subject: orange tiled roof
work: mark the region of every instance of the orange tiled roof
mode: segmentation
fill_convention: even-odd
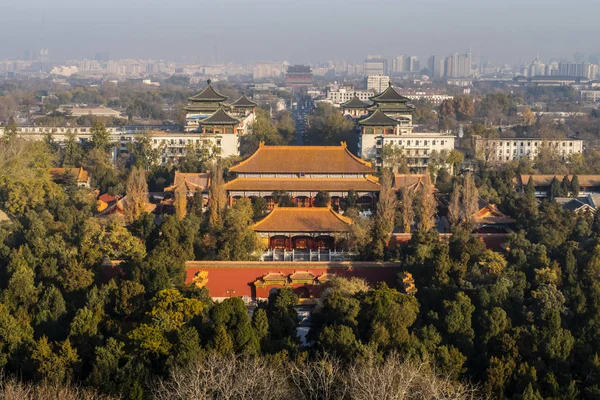
[[[127,196],[120,199],[114,204],[106,208],[101,212],[100,212],[99,216],[102,217],[110,215],[117,215],[121,216],[124,215],[124,210],[126,202],[128,201]],[[148,213],[152,213],[156,210],[156,205],[148,202],[143,203],[144,212]]]
[[[347,191],[351,190],[360,191],[380,191],[380,186],[376,177],[355,179],[347,178],[334,179],[336,178],[237,178],[225,184],[225,189],[229,191],[274,191],[278,190],[289,191]]]
[[[58,181],[62,180],[66,173],[72,174],[75,177],[78,184],[83,183],[88,183],[89,177],[89,173],[81,167],[79,168],[53,168],[49,169],[50,176],[53,180]]]
[[[337,276],[335,275],[337,274],[328,272],[324,272],[319,276],[317,278],[318,282],[321,283],[325,283],[330,281]]]
[[[274,281],[285,281],[289,280],[287,276],[280,272],[269,272],[269,273],[265,275],[260,279],[265,282]]]
[[[422,188],[424,184],[423,181],[426,176],[423,174],[396,174],[394,181],[394,187],[397,191],[401,189],[406,188],[411,189],[416,192]],[[437,190],[432,184],[432,189],[435,193]]]
[[[339,146],[266,146],[261,142],[258,150],[249,158],[230,168],[231,172],[246,173],[320,173],[324,174],[331,173],[374,173],[371,163],[362,160],[352,154],[344,142]]]
[[[108,204],[113,202],[117,200],[118,199],[114,196],[107,193],[101,194],[98,198],[99,201],[102,201]]]
[[[165,188],[165,192],[174,191],[181,184],[185,184],[187,191],[193,192],[194,191],[207,189],[210,183],[210,173],[183,173],[176,170],[174,178],[174,182],[170,187]]]
[[[309,280],[311,281],[315,279],[315,275],[309,271],[307,270],[305,271],[294,271],[294,273],[290,275],[289,274],[289,279],[293,281],[305,281]]]
[[[509,217],[502,213],[498,210],[496,205],[492,204],[486,204],[478,210],[474,215],[474,221],[479,224],[504,224],[513,223],[516,221],[514,219]]]
[[[349,231],[352,220],[337,213],[330,208],[306,208],[284,207],[276,207],[264,218],[251,227],[255,232],[303,232],[307,233],[330,232],[345,232]]]

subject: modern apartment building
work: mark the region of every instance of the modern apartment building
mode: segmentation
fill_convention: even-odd
[[[326,97],[327,101],[333,103],[331,104],[338,105],[350,101],[355,95],[359,99],[364,102],[368,102],[370,97],[373,95],[373,92],[366,90],[356,90],[351,86],[341,86],[336,88],[328,88],[326,93]]]
[[[228,134],[193,132],[175,132],[154,130],[150,129],[144,130],[137,126],[131,128],[126,127],[107,127],[111,141],[115,144],[113,156],[129,151],[132,145],[143,137],[143,132],[147,133],[152,148],[160,150],[159,160],[161,164],[168,164],[185,155],[188,149],[205,146],[214,149],[224,158],[235,155],[239,155],[239,134]],[[92,140],[91,127],[18,127],[17,132],[19,136],[31,140],[45,140],[50,137],[58,145],[63,146],[68,139],[69,134],[74,134],[77,142],[84,145]],[[4,133],[4,128],[0,127],[0,138]]]
[[[386,75],[370,75],[365,78],[366,82],[367,91],[374,93],[382,93],[390,84],[390,77]]]
[[[477,136],[474,139],[476,157],[493,162],[506,162],[523,158],[534,159],[539,153],[541,149],[548,148],[560,155],[565,159],[574,154],[583,152],[584,145],[584,141],[580,139],[567,138],[563,139],[521,138],[484,138]]]
[[[368,56],[364,63],[364,76],[381,75],[387,75],[388,71],[387,59],[386,59],[381,56]]]

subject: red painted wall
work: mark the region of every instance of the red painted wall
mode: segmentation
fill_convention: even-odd
[[[185,270],[187,274],[186,283],[192,283],[195,275],[201,271],[208,271],[208,281],[206,285],[211,297],[237,297],[246,296],[254,298],[267,298],[270,290],[278,286],[268,286],[264,288],[255,288],[253,283],[268,273],[281,273],[288,276],[297,271],[308,271],[317,277],[325,272],[345,277],[359,277],[374,285],[382,281],[393,287],[397,287],[398,283],[397,274],[403,270],[398,266],[367,266],[363,267],[349,266],[340,266],[330,267],[321,265],[313,267],[308,263],[295,263],[295,267],[283,267],[274,262],[272,267],[257,267],[231,266],[189,267]],[[313,285],[297,284],[292,287],[300,295],[308,293],[312,296],[317,297],[327,285]],[[269,263],[259,263],[264,265]]]

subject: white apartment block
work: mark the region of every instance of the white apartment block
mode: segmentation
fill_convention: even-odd
[[[186,154],[186,150],[191,146],[197,147],[204,146],[214,146],[222,157],[239,156],[239,134],[209,134],[198,132],[179,132],[147,131],[148,136],[154,149],[160,149],[160,160],[161,164],[167,164]],[[68,132],[75,133],[77,140],[83,144],[92,140],[91,127],[18,127],[18,135],[29,140],[46,140],[50,134],[53,141],[62,146],[67,139]],[[142,131],[128,130],[124,127],[106,127],[111,139],[115,144],[115,154],[128,151],[128,146],[142,137]],[[0,126],[0,137],[4,135],[4,128]]]
[[[370,75],[366,77],[367,86],[367,90],[376,93],[382,93],[386,89],[387,89],[390,84],[390,77],[386,75]]]
[[[443,101],[448,100],[452,100],[455,96],[439,93],[435,93],[423,91],[398,91],[401,95],[406,97],[412,100],[424,100],[428,101],[433,105],[439,106]]]
[[[337,90],[328,90],[326,97],[327,101],[334,105],[338,105],[346,102],[352,99],[355,94],[362,102],[370,103],[369,98],[375,94],[373,92],[364,90],[356,91],[351,87],[341,87]]]
[[[583,140],[570,138],[564,139],[520,138],[483,138],[476,136],[474,139],[476,156],[487,161],[498,162],[506,162],[523,158],[534,159],[543,147],[550,148],[565,159],[574,154],[583,152],[584,144]]]
[[[366,133],[361,135],[359,141],[359,147],[361,150],[361,157],[364,159],[373,160],[377,166],[382,166],[383,148],[390,145],[402,150],[407,159],[409,167],[413,169],[420,170],[426,169],[431,155],[435,152],[440,153],[445,152],[449,152],[454,149],[455,143],[455,136],[449,134],[439,133],[419,133],[389,134],[382,131],[371,134]]]

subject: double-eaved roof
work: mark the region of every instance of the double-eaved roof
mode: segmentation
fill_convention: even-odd
[[[349,232],[352,220],[337,213],[332,209],[328,207],[319,208],[317,207],[306,208],[292,207],[276,207],[265,217],[250,228],[256,232],[316,233]]]
[[[261,142],[257,151],[247,159],[230,168],[230,171],[238,173],[252,173],[257,174],[264,173],[331,174],[370,174],[374,172],[372,164],[361,159],[352,154],[344,142],[339,146],[266,146]]]

